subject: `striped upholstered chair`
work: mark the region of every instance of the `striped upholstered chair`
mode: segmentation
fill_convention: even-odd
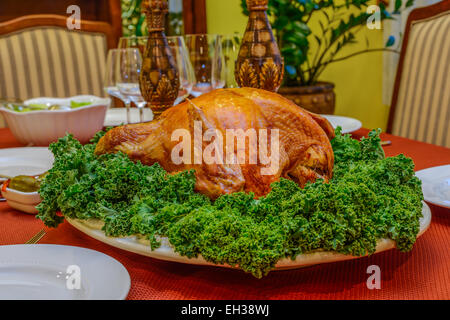
[[[433,144],[450,147],[450,1],[446,0],[431,6],[416,9],[411,12],[407,22],[406,30],[396,80],[388,128],[388,132],[401,136]]]
[[[66,97],[83,94],[91,94],[99,96],[104,96],[102,85],[107,49],[116,46],[117,37],[109,24],[105,22],[82,21],[80,30],[70,31],[67,27],[66,17],[55,15],[31,15],[12,20],[0,24],[0,98],[18,98],[23,100],[35,97],[45,96],[56,97]]]

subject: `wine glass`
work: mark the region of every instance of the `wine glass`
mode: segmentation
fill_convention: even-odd
[[[117,49],[111,49],[108,53],[107,58],[104,79],[104,90],[107,94],[120,100],[124,103],[127,113],[127,121],[126,119],[127,124],[130,123],[129,112],[131,101],[127,96],[122,95],[117,85],[116,76],[117,78],[117,71],[116,71],[119,66],[121,50]]]
[[[119,66],[116,70],[117,74],[116,81],[117,79],[117,86],[121,94],[135,104],[139,111],[139,120],[135,120],[130,109],[129,117],[131,123],[142,123],[152,120],[148,113],[143,112],[147,104],[141,93],[139,80],[142,66],[142,58],[139,49],[135,48],[129,48],[127,49],[120,49],[119,60]]]
[[[168,43],[172,50],[172,53],[174,56],[180,80],[180,87],[178,96],[175,101],[174,106],[180,103],[191,94],[193,88],[196,81],[194,70],[190,60],[187,48],[183,37],[177,36],[170,36],[172,37],[167,37]]]
[[[235,88],[239,87],[236,81],[235,74],[235,65],[238,58],[240,48],[243,35],[237,34],[227,35],[222,36],[222,47],[224,59],[225,71],[225,88]]]
[[[169,36],[167,39],[168,44],[171,48],[175,61],[179,76],[180,84],[179,93],[174,105],[176,105],[180,103],[191,94],[192,89],[196,81],[193,68],[189,58],[189,54],[183,37],[179,36]],[[119,41],[119,48],[125,49],[128,48],[137,48],[143,56],[148,40],[148,37],[144,36],[138,37],[122,37]]]
[[[192,90],[192,95],[196,97],[216,89],[225,87],[225,78],[226,76],[224,58],[222,48],[222,38],[220,35],[202,34],[197,34],[195,35],[187,35],[185,36],[187,48],[189,52],[189,56],[194,69],[195,75],[197,80]]]
[[[148,38],[147,36],[134,36],[130,37],[122,37],[119,39],[118,48],[120,49],[137,48],[140,52],[142,56],[143,54],[147,44]]]

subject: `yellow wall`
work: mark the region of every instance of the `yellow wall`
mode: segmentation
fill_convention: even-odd
[[[383,56],[382,52],[376,52],[359,55],[346,60],[330,64],[322,75],[320,80],[333,82],[336,86],[336,114],[358,118],[363,122],[363,126],[367,128],[386,128],[389,110],[389,106],[384,106],[382,102],[382,78]],[[224,1],[214,0],[207,0],[207,13],[208,33],[228,34],[236,32],[241,33],[245,30],[247,19],[241,12],[240,0],[228,0]],[[383,44],[383,30],[371,30],[365,28],[357,35],[358,43],[344,49],[339,55],[343,56],[366,48],[365,35],[369,40],[371,48],[380,48]],[[315,24],[311,27],[315,30],[319,26]]]
[[[208,33],[217,34],[223,34],[244,33],[247,23],[247,17],[243,15],[240,4],[240,0],[206,0],[207,14],[207,21]]]

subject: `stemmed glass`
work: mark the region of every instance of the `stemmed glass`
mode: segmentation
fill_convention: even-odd
[[[235,77],[235,63],[238,58],[240,48],[243,36],[239,34],[232,35],[226,35],[222,36],[222,47],[224,59],[225,69],[226,74],[225,77],[225,88],[237,88],[238,86]]]
[[[195,75],[197,80],[194,86],[191,94],[196,97],[215,89],[222,88],[225,86],[226,71],[222,47],[222,38],[220,35],[202,34],[198,34],[194,35],[186,35],[185,37],[187,48],[189,52],[189,56],[194,69]]]
[[[190,61],[188,51],[183,37],[179,36],[171,36],[167,38],[168,44],[171,48],[176,64],[178,71],[180,83],[179,93],[174,105],[177,105],[190,95],[193,87],[196,81],[194,71]],[[135,48],[139,50],[142,56],[147,45],[148,37],[122,37],[119,41],[119,48],[123,49],[130,48]]]
[[[175,101],[174,106],[180,103],[191,94],[193,88],[195,83],[196,83],[196,79],[193,67],[189,58],[188,51],[184,41],[183,37],[177,36],[167,37],[168,43],[172,50],[176,63],[179,75],[180,81],[180,87],[178,96]]]
[[[141,93],[139,81],[142,65],[142,58],[139,49],[135,48],[129,48],[127,49],[120,49],[119,60],[119,66],[116,70],[117,74],[116,79],[117,83],[117,87],[119,90],[121,95],[127,98],[136,105],[139,111],[139,121],[140,123],[152,120],[150,119],[146,119],[144,109],[147,104]],[[133,122],[138,122],[131,120],[131,112],[129,112],[128,118]]]
[[[119,68],[120,58],[122,51],[118,49],[113,49],[108,52],[105,71],[104,80],[104,90],[107,94],[120,100],[124,103],[127,111],[127,123],[130,123],[129,112],[131,101],[127,96],[122,95],[122,94],[117,86],[117,69]]]

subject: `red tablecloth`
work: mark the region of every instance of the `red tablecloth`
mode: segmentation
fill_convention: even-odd
[[[322,265],[296,270],[272,272],[266,277],[259,280],[241,271],[210,267],[194,266],[160,261],[113,248],[87,236],[65,223],[56,229],[47,229],[47,234],[40,243],[72,245],[94,249],[114,257],[126,267],[131,277],[132,284],[128,299],[390,299],[450,299],[450,210],[432,206],[433,220],[430,228],[417,242],[411,253],[403,253],[393,250],[356,260]],[[450,164],[450,149],[435,146],[389,135],[383,134],[382,139],[392,141],[392,145],[385,148],[387,155],[392,156],[402,153],[414,159],[417,170],[439,165]],[[34,217],[11,209],[4,203],[0,203],[0,245],[23,243],[44,227],[42,222]],[[381,270],[381,290],[369,290],[366,285],[368,276],[366,268],[371,265],[378,265]],[[0,148],[20,146],[7,129],[0,129]],[[353,135],[358,138],[364,135],[369,131],[361,129]]]

